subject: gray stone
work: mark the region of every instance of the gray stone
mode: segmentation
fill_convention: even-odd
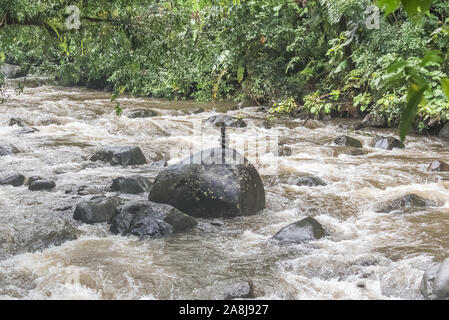
[[[449,122],[447,122],[440,131],[439,133],[439,137],[445,139],[449,139]]]
[[[90,224],[96,223],[109,222],[116,216],[119,212],[118,208],[119,202],[116,198],[106,197],[100,196],[100,197],[91,199],[90,201],[83,201],[76,206],[73,216],[74,219]]]
[[[421,292],[426,299],[435,300],[449,300],[449,257],[443,261],[443,262],[432,267],[424,273],[420,288]]]
[[[265,193],[262,181],[255,167],[245,158],[233,149],[226,149],[224,156],[224,163],[222,163],[222,148],[213,148],[199,152],[194,155],[164,169],[158,174],[149,195],[149,200],[158,203],[166,203],[194,217],[209,218],[230,218],[238,216],[252,215],[265,208]]]
[[[427,170],[430,171],[446,172],[449,171],[449,164],[446,163],[438,160],[434,160],[428,167]]]
[[[326,231],[320,223],[311,217],[307,217],[299,221],[289,225],[278,232],[273,238],[283,243],[294,243],[296,244],[308,241],[315,240],[319,239],[327,235]]]
[[[232,127],[245,127],[247,126],[246,122],[242,119],[234,117],[224,114],[220,114],[209,117],[206,121],[206,122],[212,123],[214,125],[220,127],[224,122],[225,126]]]
[[[32,191],[50,190],[55,188],[56,186],[55,182],[51,180],[39,180],[32,182],[29,186],[29,190]]]
[[[415,194],[407,194],[395,200],[390,204],[384,207],[376,212],[385,212],[387,213],[395,211],[399,211],[404,212],[412,210],[416,208],[435,207],[440,206],[440,203],[432,200],[421,197]]]
[[[23,185],[25,181],[25,177],[23,175],[19,174],[11,174],[2,179],[0,179],[0,185],[11,185],[15,187],[21,186]]]
[[[27,125],[25,121],[21,118],[11,118],[9,122],[9,126],[13,126],[16,125],[20,127],[26,127]]]
[[[128,115],[128,118],[143,118],[154,117],[159,115],[156,111],[149,109],[132,109]]]
[[[18,153],[19,152],[17,148],[10,144],[6,144],[8,145],[0,145],[0,156],[4,156]]]
[[[151,184],[148,178],[139,176],[133,176],[129,177],[119,177],[114,179],[111,187],[111,191],[118,191],[124,193],[132,194],[136,194],[146,192],[148,192]]]
[[[314,176],[304,176],[300,177],[292,177],[288,178],[287,183],[287,184],[301,186],[315,187],[322,186],[326,186],[327,184],[321,178]]]
[[[148,201],[136,201],[128,204],[124,206],[119,214],[112,219],[111,224],[110,231],[114,234],[128,235],[129,234],[141,237],[158,238],[170,235],[170,234],[185,231],[197,225],[196,220],[173,207],[169,205],[155,203]]]
[[[356,125],[355,126],[355,130],[360,129],[368,127],[382,128],[386,128],[388,126],[387,125],[386,121],[382,118],[380,117],[376,117],[371,114],[367,114],[362,121]]]
[[[342,135],[344,136],[340,136],[335,139],[334,143],[340,146],[348,146],[358,148],[362,148],[362,143],[358,140],[348,136]]]
[[[137,165],[146,163],[146,159],[139,147],[127,146],[125,147],[109,147],[99,151],[94,154],[90,159],[92,161],[98,161],[98,160],[109,163],[112,165],[124,165],[122,166],[131,165]]]
[[[401,149],[405,147],[403,143],[399,140],[391,136],[388,137],[378,136],[373,140],[372,147],[377,148],[388,150],[392,150],[394,148],[401,148]]]

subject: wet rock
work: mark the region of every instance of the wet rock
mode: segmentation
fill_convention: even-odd
[[[255,298],[254,288],[254,284],[250,281],[251,282],[241,282],[233,284],[229,287],[225,289],[224,296],[224,300],[243,299],[251,299]]]
[[[19,152],[17,148],[10,144],[6,144],[8,145],[0,145],[0,156],[4,156],[18,153]]]
[[[25,121],[21,118],[11,118],[9,122],[9,126],[13,126],[16,125],[20,127],[26,127],[27,125]]]
[[[403,148],[405,147],[403,143],[399,140],[391,136],[388,137],[378,136],[373,140],[372,147],[377,148],[388,150],[392,150],[394,148]]]
[[[287,184],[301,186],[316,187],[321,186],[325,186],[328,184],[321,179],[321,178],[314,176],[303,176],[301,177],[292,177],[288,178],[287,183]]]
[[[106,148],[95,153],[90,159],[92,161],[98,161],[98,160],[109,163],[112,165],[137,165],[146,163],[146,159],[139,147],[125,146],[127,147],[112,147]]]
[[[34,133],[40,131],[36,128],[27,126],[22,128],[18,131],[18,134],[27,134]]]
[[[434,171],[445,172],[449,171],[449,164],[442,162],[438,160],[434,160],[428,167],[427,170],[430,171]]]
[[[449,122],[447,122],[440,131],[439,133],[439,137],[445,139],[449,139]]]
[[[151,184],[148,178],[139,176],[133,176],[129,177],[119,177],[114,179],[111,187],[111,191],[115,191],[125,193],[132,194],[136,194],[146,192],[148,192]]]
[[[214,125],[220,127],[224,122],[225,126],[232,127],[245,127],[247,126],[246,122],[242,119],[234,117],[224,114],[220,114],[209,117],[206,121],[206,122],[212,123]]]
[[[426,299],[437,300],[449,300],[449,258],[448,258],[438,265],[434,266],[425,272],[421,284],[421,292]]]
[[[385,212],[387,213],[395,211],[403,211],[403,212],[415,209],[416,208],[433,207],[441,205],[438,202],[428,199],[419,196],[415,194],[406,194],[404,196],[394,200],[391,204],[386,206],[376,212]]]
[[[39,180],[32,182],[29,186],[29,190],[32,191],[50,190],[55,188],[56,186],[55,182],[51,180]]]
[[[222,164],[222,148],[213,148],[199,152],[194,155],[164,169],[157,176],[149,195],[149,200],[158,203],[167,203],[184,212],[195,217],[208,218],[229,218],[254,214],[261,210],[265,207],[265,193],[261,178],[253,165],[245,158],[233,149],[227,149],[224,158],[226,163]]]
[[[371,114],[367,114],[361,122],[355,125],[355,128],[356,130],[368,127],[381,128],[385,128],[387,127],[387,123],[386,122],[383,118],[379,117],[376,117]]]
[[[156,111],[149,109],[132,109],[128,115],[128,118],[143,118],[154,117],[159,115]]]
[[[30,176],[32,177],[27,177],[25,180],[24,184],[29,186],[31,184],[36,181],[41,180],[45,180],[42,177],[38,176]]]
[[[76,207],[73,215],[73,219],[81,221],[89,224],[105,222],[110,222],[119,212],[118,208],[119,202],[116,198],[108,197],[102,197],[94,198],[88,201],[83,201],[79,203]]]
[[[25,176],[24,176],[20,174],[11,174],[2,179],[0,179],[0,185],[11,185],[15,187],[21,186],[24,184],[25,180]]]
[[[352,148],[345,150],[345,154],[352,156],[360,156],[365,154],[363,150],[359,148]]]
[[[17,65],[7,64],[3,64],[0,68],[1,72],[4,74],[7,79],[12,79],[20,77],[24,75],[25,74],[21,71],[21,67]]]
[[[87,186],[83,185],[85,186],[80,186],[77,190],[77,194],[82,196],[91,195],[99,195],[97,194],[103,195],[103,190],[99,188],[90,186]]]
[[[344,136],[340,136],[335,139],[334,143],[340,146],[348,146],[358,148],[362,148],[362,143],[358,140],[348,136],[342,135]]]
[[[196,220],[173,207],[169,205],[155,203],[148,201],[139,201],[130,203],[124,206],[119,214],[112,219],[110,231],[115,234],[127,235],[129,234],[141,237],[147,236],[151,238],[157,238],[170,235],[170,234],[185,231],[197,225]]]
[[[320,223],[311,217],[307,217],[286,227],[279,231],[273,238],[279,241],[287,243],[300,243],[308,241],[315,240],[319,239],[327,235],[326,231]]]

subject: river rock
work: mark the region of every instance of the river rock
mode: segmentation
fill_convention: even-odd
[[[300,243],[308,241],[315,240],[319,239],[327,235],[326,231],[323,227],[318,221],[311,217],[307,217],[299,221],[289,225],[278,232],[273,238],[284,243]]]
[[[224,300],[243,299],[253,299],[255,298],[254,285],[251,281],[247,282],[240,282],[232,284],[232,285],[225,289],[224,294]]]
[[[11,118],[9,122],[9,126],[13,126],[16,125],[20,127],[26,127],[27,125],[25,121],[21,118]]]
[[[40,180],[45,180],[41,177],[39,176],[30,176],[32,177],[27,177],[25,180],[24,184],[28,186],[34,182]]]
[[[224,114],[220,114],[209,117],[206,121],[206,122],[212,123],[214,125],[220,127],[223,123],[225,126],[232,127],[245,127],[247,126],[246,122],[242,119],[234,117]]]
[[[369,114],[365,116],[361,122],[355,125],[356,130],[369,127],[379,128],[383,128],[387,127],[387,123],[384,119],[380,117],[376,117],[371,114]]]
[[[399,140],[391,136],[388,137],[378,136],[373,140],[372,147],[377,148],[388,150],[392,150],[394,148],[403,148],[405,147],[403,143]]]
[[[110,222],[119,212],[118,208],[119,202],[116,198],[100,196],[101,197],[94,198],[88,201],[83,201],[78,204],[75,209],[73,216],[74,219],[90,224],[97,223],[106,222]]]
[[[0,145],[0,156],[4,156],[12,154],[15,154],[19,152],[17,148],[10,144],[6,144],[8,145]]]
[[[82,196],[91,195],[99,195],[103,196],[103,190],[97,187],[93,186],[88,186],[84,185],[79,187],[78,188],[76,192],[77,194]],[[72,191],[68,192],[69,193]]]
[[[136,194],[146,192],[148,192],[151,184],[148,178],[139,176],[133,176],[129,177],[119,177],[113,180],[111,188],[111,191],[118,191],[124,193],[132,194]]]
[[[321,186],[325,186],[328,184],[321,179],[321,178],[314,176],[303,176],[301,177],[289,177],[287,181],[287,184],[301,186],[316,187]]]
[[[438,202],[428,199],[419,196],[415,194],[407,194],[394,200],[391,204],[386,206],[376,212],[385,212],[387,213],[395,211],[401,211],[403,212],[413,210],[414,208],[435,207],[440,205]]]
[[[434,160],[428,167],[427,170],[430,171],[434,171],[445,172],[449,171],[449,164],[446,163],[438,160]]]
[[[21,67],[17,65],[7,64],[3,64],[0,68],[1,70],[4,74],[7,79],[12,79],[17,78],[23,76],[23,72],[21,72]]]
[[[226,149],[225,156],[225,163],[222,165],[222,148],[213,148],[201,151],[185,159],[162,170],[157,176],[149,195],[149,200],[158,203],[167,203],[184,212],[195,217],[208,218],[229,218],[254,214],[261,210],[265,207],[265,190],[261,179],[254,166],[234,149]]]
[[[16,133],[21,134],[27,134],[34,133],[39,131],[40,130],[34,127],[33,127],[26,126],[22,128]]]
[[[441,263],[432,267],[424,273],[420,288],[421,292],[426,299],[437,300],[449,300],[449,257]]]
[[[449,139],[449,122],[447,122],[439,132],[439,137],[445,139]]]
[[[159,115],[156,111],[149,109],[132,109],[128,115],[128,118],[143,118],[154,117]]]
[[[346,146],[358,148],[362,148],[362,143],[358,140],[348,136],[343,135],[338,137],[334,140],[334,143],[340,146]]]
[[[25,176],[24,176],[20,174],[11,174],[2,179],[0,179],[0,185],[11,185],[15,187],[21,186],[24,184],[25,180]]]
[[[146,159],[140,148],[131,146],[124,147],[109,147],[99,151],[94,154],[90,159],[92,161],[98,161],[98,160],[109,163],[112,165],[124,165],[122,166],[131,165],[137,165],[146,163]]]
[[[170,235],[170,234],[184,231],[197,225],[196,220],[173,207],[169,205],[156,203],[148,201],[136,201],[128,204],[124,206],[119,214],[112,219],[110,230],[113,234],[129,235],[129,234],[141,237],[147,236],[151,238],[157,238]]]
[[[32,182],[29,186],[29,190],[32,191],[50,190],[55,188],[56,186],[55,182],[51,180],[39,180]]]

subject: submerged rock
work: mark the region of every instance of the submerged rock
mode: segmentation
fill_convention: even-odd
[[[118,191],[124,193],[132,194],[136,194],[146,192],[148,192],[151,184],[148,178],[139,176],[133,176],[129,177],[119,177],[113,180],[111,188],[111,191]]]
[[[25,180],[25,176],[24,176],[20,174],[10,174],[4,178],[0,179],[0,185],[11,185],[15,187],[21,186],[24,184]]]
[[[21,118],[11,118],[9,122],[9,126],[12,126],[16,125],[20,127],[24,127],[28,126],[25,121]]]
[[[225,126],[232,127],[245,127],[247,126],[246,122],[242,119],[234,117],[224,114],[220,114],[209,117],[206,121],[206,122],[212,123],[214,125],[220,127],[224,122]]]
[[[373,141],[372,147],[377,148],[388,150],[392,150],[394,148],[401,148],[401,149],[405,147],[403,143],[399,140],[391,136],[387,137],[379,136],[377,136]]]
[[[308,241],[315,240],[319,239],[327,235],[326,231],[323,227],[318,221],[311,217],[307,217],[299,221],[289,225],[278,232],[273,238],[274,239],[282,242],[289,243],[294,243],[296,244]]]
[[[45,180],[42,177],[38,176],[30,176],[32,177],[27,177],[25,180],[24,184],[29,186],[31,184],[36,181],[41,180]]]
[[[369,114],[365,116],[361,122],[355,125],[355,128],[356,130],[368,127],[380,128],[384,128],[387,127],[387,123],[386,122],[383,118],[379,117],[376,117],[371,114]]]
[[[265,208],[265,190],[261,179],[255,167],[245,158],[233,149],[226,149],[224,165],[222,162],[222,148],[213,148],[199,152],[194,155],[164,169],[157,176],[149,195],[149,201],[168,204],[194,217],[209,218],[230,218],[238,216],[252,215]]]
[[[0,145],[0,156],[4,156],[12,154],[15,154],[19,152],[17,148],[10,144],[6,144],[8,145]]]
[[[255,298],[255,294],[254,285],[251,281],[247,282],[240,282],[233,284],[227,288],[225,290],[223,296],[224,296],[224,300],[243,299],[253,299]]]
[[[438,160],[434,160],[428,167],[427,170],[430,171],[435,171],[444,172],[449,171],[449,164],[445,163]]]
[[[127,235],[129,234],[141,237],[147,236],[151,238],[157,238],[170,235],[170,234],[185,231],[197,225],[196,220],[173,207],[169,205],[155,203],[148,201],[138,201],[126,205],[122,208],[121,212],[112,219],[111,224],[110,231],[115,234]]]
[[[110,222],[112,218],[116,216],[119,212],[118,208],[119,202],[116,198],[106,197],[100,196],[100,197],[92,199],[89,201],[84,201],[78,204],[75,209],[73,216],[74,219],[90,224],[97,223],[106,222]]]
[[[292,177],[288,178],[287,183],[291,185],[304,186],[312,187],[325,186],[328,184],[321,179],[321,178],[314,176],[303,176],[301,177]]]
[[[362,143],[358,140],[348,136],[342,135],[344,136],[340,136],[335,139],[334,143],[340,146],[348,146],[358,148],[362,148]]]
[[[449,257],[441,263],[432,267],[424,273],[420,288],[421,292],[426,299],[437,300],[449,300]]]
[[[128,115],[128,118],[143,118],[154,117],[159,115],[156,111],[149,109],[132,109]]]
[[[411,210],[415,208],[433,207],[441,205],[438,202],[428,199],[419,196],[415,194],[407,194],[394,200],[391,204],[386,206],[376,212],[385,212],[387,213],[395,211],[403,211],[403,212]]]
[[[32,182],[29,186],[29,190],[31,191],[50,190],[55,188],[56,186],[55,182],[51,180],[39,180]]]
[[[84,185],[79,187],[78,188],[76,192],[77,194],[82,196],[91,195],[96,195],[100,194],[103,195],[103,190],[97,187]],[[73,192],[71,191],[67,192],[69,193]]]
[[[106,148],[95,153],[90,159],[92,161],[98,161],[98,160],[109,163],[112,165],[137,165],[146,163],[146,159],[139,147],[128,146],[124,147],[112,147]]]
[[[22,128],[18,131],[18,134],[27,134],[34,133],[39,131],[39,129],[32,127],[26,126]]]

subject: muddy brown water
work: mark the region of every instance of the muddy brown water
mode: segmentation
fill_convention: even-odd
[[[125,115],[116,118],[108,93],[83,89],[48,86],[30,86],[19,97],[10,89],[10,98],[0,106],[0,142],[14,144],[21,153],[0,158],[0,177],[10,173],[20,173],[26,176],[37,175],[56,180],[57,188],[51,192],[31,192],[25,187],[0,186],[0,299],[217,299],[222,297],[223,289],[233,282],[253,280],[258,298],[279,299],[422,299],[419,289],[423,271],[449,255],[449,187],[448,174],[427,172],[426,167],[432,159],[449,160],[448,143],[436,137],[409,136],[406,149],[389,151],[370,148],[370,141],[375,134],[395,135],[393,129],[351,131],[351,121],[335,120],[327,122],[311,121],[306,129],[300,121],[279,122],[271,131],[263,127],[263,116],[256,107],[230,111],[235,104],[201,104],[190,101],[172,101],[127,97],[120,99]],[[291,155],[278,158],[269,153],[254,162],[263,179],[267,197],[267,208],[257,215],[222,221],[222,225],[213,225],[209,220],[200,220],[197,229],[164,239],[148,240],[111,235],[106,224],[84,225],[72,220],[74,205],[92,195],[80,196],[70,191],[84,185],[100,189],[107,195],[115,195],[107,190],[115,177],[138,174],[154,179],[161,168],[149,164],[135,167],[115,167],[88,161],[90,155],[102,146],[139,145],[148,159],[155,160],[170,157],[172,149],[184,144],[199,148],[218,145],[218,132],[211,132],[201,144],[189,138],[193,132],[192,121],[204,120],[215,113],[227,111],[232,116],[243,116],[249,127],[231,131],[231,147],[252,136],[278,133],[280,142],[291,149]],[[308,215],[313,216],[329,230],[330,237],[299,245],[280,246],[270,238],[283,227]],[[405,214],[375,212],[382,203],[411,192],[445,203],[442,207],[425,209]],[[366,155],[350,157],[332,143],[339,134],[348,134],[362,141]],[[328,186],[312,188],[288,185],[284,178],[304,173],[316,175],[327,182]],[[21,117],[40,131],[20,136],[18,127],[8,127],[10,117]],[[160,113],[159,117],[131,120],[125,116],[132,108],[150,108]],[[55,239],[74,232],[78,239],[55,244]],[[146,199],[147,194],[137,195],[119,195],[126,200]],[[191,116],[184,111],[205,108],[203,113]],[[278,166],[273,174],[273,162]]]

